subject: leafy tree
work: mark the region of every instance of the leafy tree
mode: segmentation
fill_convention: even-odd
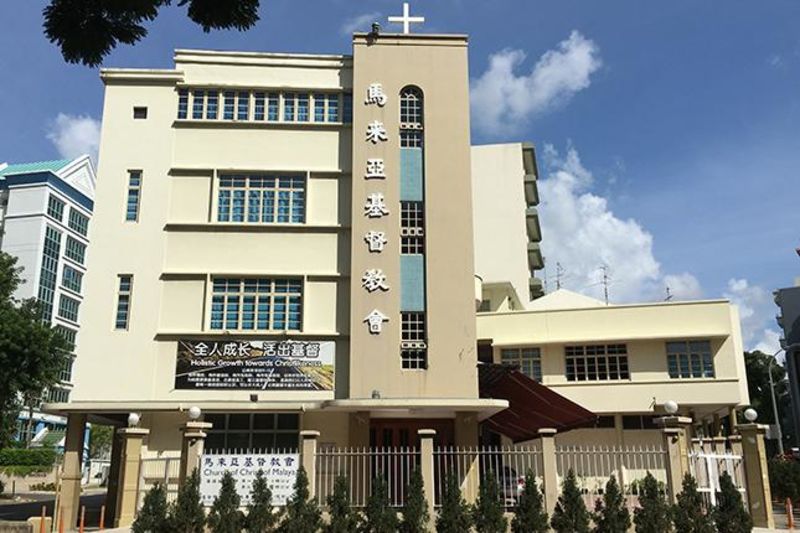
[[[23,282],[20,276],[22,269],[16,266],[17,258],[0,251],[0,368],[14,370],[0,372],[0,448],[7,446],[14,430],[18,414],[21,407],[19,398],[40,398],[46,388],[57,383],[71,346],[58,330],[42,322],[39,305],[35,299],[18,300],[12,295]]]
[[[239,508],[241,503],[240,498],[236,490],[236,483],[230,471],[226,471],[222,478],[220,491],[211,508],[207,521],[209,526],[214,533],[240,533],[244,524],[244,517]]]
[[[469,508],[462,496],[457,476],[452,473],[445,475],[442,498],[442,503],[439,515],[436,520],[436,529],[438,533],[462,533],[470,530],[472,523]]]
[[[166,496],[166,490],[162,484],[157,483],[146,493],[142,508],[139,512],[131,528],[132,533],[169,533],[170,529],[167,520],[167,512],[168,508]]]
[[[663,533],[671,530],[670,508],[663,494],[655,477],[648,471],[641,488],[639,496],[639,507],[634,510],[634,520],[636,533]]]
[[[596,502],[594,520],[596,524],[594,531],[597,533],[626,533],[631,524],[630,514],[625,505],[625,499],[620,487],[614,476],[611,476],[606,484],[604,493],[602,499],[598,498]]]
[[[585,505],[580,489],[578,488],[577,481],[574,471],[570,469],[562,484],[562,492],[558,499],[551,521],[551,527],[558,533],[589,533],[590,514]]]
[[[788,498],[794,501],[800,499],[800,463],[794,460],[779,457],[775,457],[768,462],[768,468],[770,484],[772,496],[782,501]]]
[[[92,424],[91,428],[89,446],[89,457],[97,459],[104,459],[108,458],[111,451],[114,434],[114,426]]]
[[[167,522],[168,520],[171,532],[182,533],[203,533],[206,521],[204,509],[201,501],[199,488],[200,482],[199,472],[196,468],[179,489],[177,499],[170,508]]]
[[[294,487],[294,494],[287,502],[284,511],[284,520],[277,530],[281,533],[310,533],[318,531],[322,527],[321,513],[315,501],[310,499],[308,478],[305,469],[301,466],[298,471]]]
[[[514,516],[511,523],[511,528],[513,533],[545,533],[549,530],[548,519],[548,515],[544,508],[542,495],[537,486],[535,477],[532,471],[529,470],[525,477],[523,489],[517,500],[514,512]]]
[[[423,479],[421,470],[418,466],[411,473],[409,484],[406,489],[406,499],[402,511],[403,519],[399,529],[403,533],[420,533],[427,532],[429,519],[428,503],[425,496]]]
[[[277,520],[277,516],[274,512],[272,502],[272,493],[268,486],[263,470],[259,470],[251,487],[251,500],[246,521],[246,526],[249,533],[269,533],[273,531]]]
[[[787,448],[792,445],[795,428],[791,412],[791,403],[787,373],[782,364],[776,364],[772,356],[758,351],[744,353],[748,389],[751,405],[759,414],[759,423],[766,424],[775,424],[772,406],[772,396],[769,378],[771,369],[777,405],[784,444]],[[766,444],[773,455],[776,451],[777,441],[767,440]]]
[[[479,489],[479,495],[472,509],[473,523],[477,533],[505,533],[508,526],[508,522],[504,515],[504,507],[501,498],[500,490],[494,472],[488,471],[486,475],[482,480]]]
[[[719,479],[720,483],[720,490],[717,494],[717,505],[713,512],[713,516],[717,529],[718,533],[748,533],[752,531],[753,527],[753,522],[750,515],[744,506],[742,498],[740,493],[735,486],[730,476],[727,472],[723,472]]]
[[[71,63],[82,63],[89,66],[97,66],[119,43],[134,44],[148,34],[142,23],[156,19],[160,9],[171,4],[173,0],[52,0],[43,12],[45,33],[48,39],[59,47],[65,60]],[[208,32],[213,29],[236,29],[241,31],[252,28],[259,19],[259,0],[180,0],[176,3],[181,7],[188,4],[188,17]]]
[[[678,532],[685,533],[714,533],[715,529],[712,518],[705,510],[701,496],[697,489],[696,479],[687,473],[684,478],[682,484],[682,492],[677,495],[677,501],[673,508],[673,520],[675,528]]]
[[[391,506],[390,502],[388,485],[380,472],[373,480],[371,493],[367,501],[364,513],[364,521],[361,528],[362,533],[395,533],[398,528],[398,522],[396,512]]]
[[[359,516],[351,507],[349,487],[348,479],[344,476],[339,475],[335,480],[333,493],[327,497],[327,501],[330,517],[330,522],[324,529],[326,533],[351,533],[355,531],[359,524]]]

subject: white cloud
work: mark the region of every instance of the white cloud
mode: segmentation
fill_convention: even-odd
[[[743,341],[746,349],[756,349],[769,354],[775,353],[780,347],[779,340],[781,335],[776,329],[772,327],[777,310],[771,293],[759,285],[752,285],[745,279],[730,279],[724,297],[728,299],[738,307],[741,321]]]
[[[565,104],[578,92],[589,87],[591,83],[591,75],[602,66],[598,46],[575,29],[567,39],[559,43],[556,48],[544,53],[528,74],[516,72],[527,58],[524,51],[516,49],[505,49],[490,56],[488,69],[480,77],[473,81],[471,89],[472,118],[478,128],[485,133],[494,134],[518,129],[535,116]]]
[[[380,21],[382,16],[380,12],[372,12],[359,15],[346,19],[340,28],[340,33],[348,36],[357,31],[369,31],[371,28],[371,22]]]
[[[47,137],[55,146],[62,158],[74,158],[88,153],[96,165],[100,138],[100,121],[86,115],[77,116],[60,113],[50,124]]]

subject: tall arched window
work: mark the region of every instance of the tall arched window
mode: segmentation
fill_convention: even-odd
[[[423,98],[422,91],[416,87],[410,86],[403,89],[400,96],[400,121],[401,147],[412,147],[421,148],[423,144]]]

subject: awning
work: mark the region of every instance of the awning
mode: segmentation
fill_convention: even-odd
[[[544,428],[552,428],[562,432],[580,427],[593,427],[596,421],[597,415],[526,376],[515,367],[497,364],[479,364],[479,393],[481,398],[504,399],[509,401],[509,407],[485,420],[483,424],[492,430],[517,442],[538,438],[538,430]]]

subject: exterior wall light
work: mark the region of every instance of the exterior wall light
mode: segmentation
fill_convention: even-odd
[[[137,413],[132,412],[128,416],[127,422],[129,427],[135,427],[139,424],[140,420],[140,415]]]
[[[664,408],[666,412],[670,415],[675,415],[678,411],[679,406],[677,402],[673,400],[667,400],[664,404]]]
[[[188,410],[188,415],[189,419],[194,421],[199,419],[202,413],[200,408],[197,406],[191,406]]]
[[[744,415],[745,419],[751,423],[754,423],[758,416],[758,414],[756,410],[752,408],[749,408],[744,411]]]

